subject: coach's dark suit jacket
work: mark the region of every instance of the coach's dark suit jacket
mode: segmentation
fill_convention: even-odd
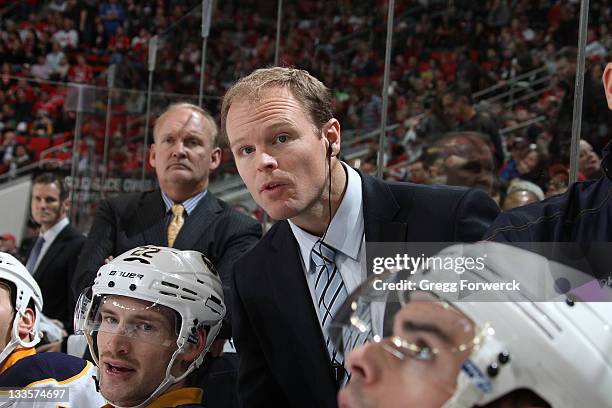
[[[76,295],[84,288],[92,284],[96,273],[108,256],[117,256],[132,248],[143,245],[167,246],[167,216],[160,189],[153,191],[121,195],[100,203],[97,213],[81,255],[73,283],[73,289]],[[218,199],[208,192],[187,217],[172,247],[183,250],[197,250],[206,255],[215,266],[220,275],[226,289],[231,287],[230,283],[232,267],[237,258],[254,245],[261,236],[261,226],[255,220],[232,209],[229,205]],[[226,304],[230,307],[229,294],[226,290]],[[228,337],[228,332],[224,330],[224,338]],[[229,323],[229,315],[225,318]]]
[[[70,283],[73,278],[81,249],[85,241],[85,236],[68,224],[56,237],[41,260],[33,275],[41,289],[43,300],[43,313],[49,317],[60,320],[68,331],[72,331],[74,311],[76,300],[71,290]],[[27,252],[26,260],[29,257],[36,240],[33,240]]]
[[[283,221],[276,224],[253,249],[235,264],[234,279],[233,333],[240,357],[239,380],[239,396],[244,407],[336,407],[336,387],[322,333],[300,259],[298,244],[287,221]],[[397,242],[476,241],[480,239],[499,211],[495,203],[482,191],[460,188],[424,186],[405,183],[382,182],[369,176],[361,175],[363,188],[364,224],[366,242]]]

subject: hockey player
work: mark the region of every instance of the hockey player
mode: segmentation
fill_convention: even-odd
[[[97,371],[92,364],[79,358],[60,353],[37,353],[34,347],[40,342],[39,324],[43,303],[41,292],[36,282],[24,266],[12,256],[0,251],[0,350],[0,406],[36,408],[50,407],[101,407],[105,402],[96,390],[93,377]]]
[[[99,368],[98,380],[101,393],[108,402],[108,407],[201,407],[203,403],[203,390],[189,386],[191,372],[202,363],[203,358],[219,331],[225,311],[221,281],[210,262],[199,252],[152,246],[142,246],[126,252],[100,268],[91,288],[84,290],[77,304],[75,327],[86,336],[92,356]]]
[[[375,275],[347,299],[333,326],[335,342],[346,352],[352,380],[338,395],[339,408],[370,407],[471,408],[563,408],[588,407],[611,408],[612,366],[612,304],[610,300],[610,288],[577,271],[528,251],[496,243],[486,243],[454,245],[436,257],[462,266],[458,274],[435,263],[412,274],[405,271]],[[372,329],[379,334],[372,342],[350,350],[350,336]],[[505,290],[452,290],[453,284],[459,289],[462,281],[492,288],[494,283],[505,284]],[[400,285],[409,280],[414,290]],[[467,259],[472,259],[471,264],[462,263]],[[520,284],[513,288],[511,282]]]

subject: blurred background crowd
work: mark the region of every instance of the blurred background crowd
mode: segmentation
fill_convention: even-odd
[[[511,208],[563,192],[567,188],[580,2],[567,0],[396,0],[390,77],[387,140],[384,153],[384,178],[401,181],[476,186],[488,191],[503,208]],[[0,0],[0,182],[41,167],[78,168],[76,174],[100,173],[122,177],[139,177],[143,164],[149,39],[156,34],[160,39],[152,90],[158,96],[154,103],[160,110],[172,100],[194,100],[198,90],[202,58],[199,1],[135,0],[88,0],[14,1]],[[387,1],[284,1],[279,64],[306,69],[334,90],[335,112],[342,126],[344,160],[367,172],[376,173],[382,100],[381,96],[386,32]],[[249,0],[215,2],[205,68],[204,106],[217,116],[221,97],[232,82],[255,68],[274,64],[277,2]],[[612,4],[604,0],[590,1],[580,154],[579,181],[599,177],[602,150],[612,135],[612,118],[606,110],[601,82],[602,68],[609,59],[612,48]],[[229,184],[236,173],[228,150],[216,181]],[[260,218],[261,212],[238,201],[235,206]],[[111,65],[115,67],[113,91],[106,89]],[[90,94],[75,92],[80,83],[92,86]],[[76,128],[81,133],[77,147],[72,145]],[[88,114],[76,124],[78,111]],[[101,162],[106,148],[108,160]]]

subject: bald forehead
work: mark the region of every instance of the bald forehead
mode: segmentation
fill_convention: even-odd
[[[189,107],[181,107],[179,106],[168,110],[157,118],[154,128],[154,140],[156,141],[159,136],[161,127],[171,119],[177,121],[169,131],[174,132],[179,132],[190,126],[203,135],[210,138],[214,144],[216,143],[217,131],[217,126],[213,119]]]

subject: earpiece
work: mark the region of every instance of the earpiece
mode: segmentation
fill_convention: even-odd
[[[328,141],[327,154],[326,152],[328,160],[330,157],[331,159],[332,151],[332,147],[330,143]]]

